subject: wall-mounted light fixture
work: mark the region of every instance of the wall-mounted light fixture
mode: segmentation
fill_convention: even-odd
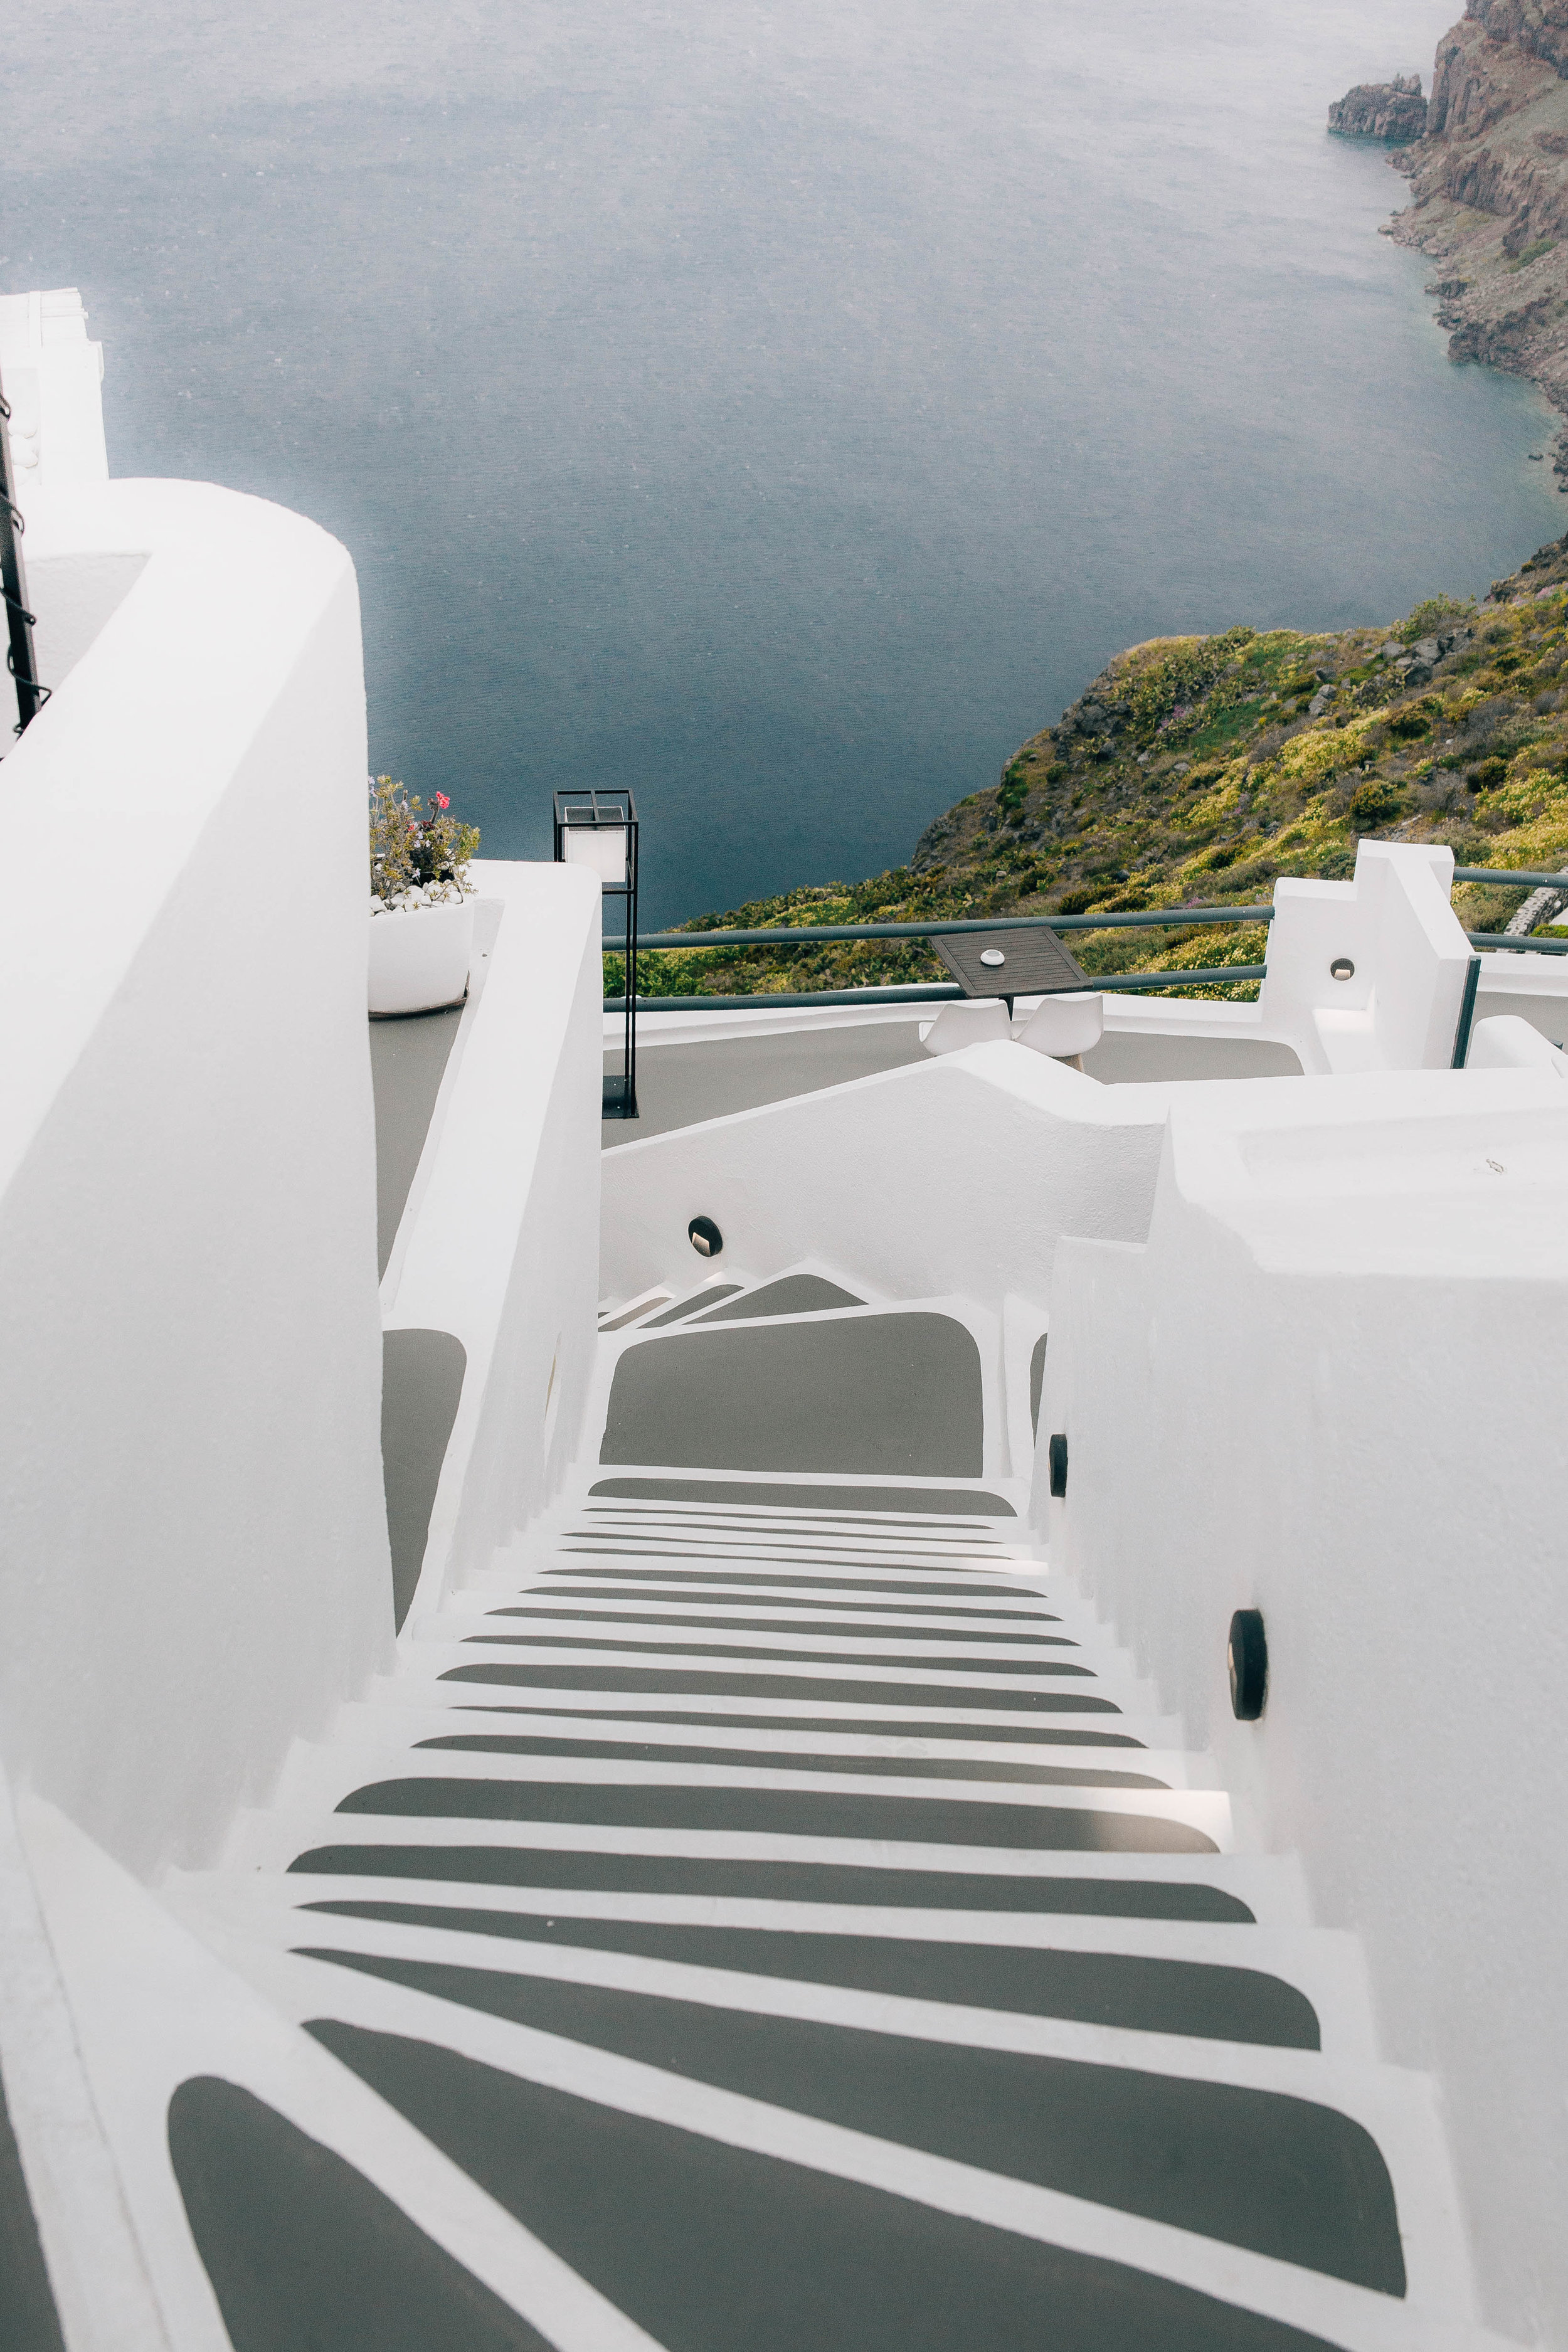
[[[617,901],[622,934],[605,936],[605,947],[623,954],[625,977],[622,1068],[603,1075],[602,1114],[605,1118],[637,1118],[636,1046],[638,824],[630,788],[567,788],[554,793],[554,861],[582,866],[598,877],[606,911]]]
[[[1233,1713],[1239,1721],[1256,1721],[1261,1717],[1266,1704],[1268,1670],[1268,1647],[1262,1613],[1256,1609],[1237,1610],[1231,1620],[1227,1647],[1227,1668]]]
[[[1050,1495],[1056,1498],[1064,1498],[1067,1492],[1068,1463],[1068,1447],[1066,1433],[1058,1433],[1050,1436],[1047,1451]]]

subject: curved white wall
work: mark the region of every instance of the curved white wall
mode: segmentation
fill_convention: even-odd
[[[210,1853],[236,1804],[265,1792],[291,1736],[318,1727],[391,1644],[389,1573],[381,1487],[374,1132],[364,1013],[364,710],[356,585],[346,551],[318,528],[273,506],[202,485],[120,481],[30,497],[28,548],[36,562],[133,582],[0,773],[13,872],[0,938],[0,1738],[7,1764],[142,1874]]]

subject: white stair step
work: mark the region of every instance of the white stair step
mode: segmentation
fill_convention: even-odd
[[[1149,1748],[1173,1748],[1182,1727],[1173,1718],[1123,1710],[1112,1716],[1089,1716],[942,1706],[939,1693],[932,1703],[879,1706],[826,1697],[800,1698],[700,1692],[638,1692],[523,1685],[497,1685],[447,1682],[411,1670],[378,1680],[370,1686],[366,1702],[390,1714],[435,1710],[461,1717],[509,1717],[556,1712],[635,1721],[651,1713],[700,1721],[731,1714],[764,1719],[836,1721],[849,1728],[868,1719],[908,1724],[914,1737],[947,1727],[1003,1727],[1011,1734],[1018,1730],[1069,1733],[1086,1728],[1126,1737]],[[1108,1752],[1137,1754],[1137,1748]]]
[[[1312,2003],[1331,2057],[1373,2064],[1376,2058],[1363,1965],[1358,1939],[1342,1931],[1065,1913],[1001,1914],[611,1890],[554,1889],[413,1880],[402,1876],[219,1872],[174,1874],[161,1891],[177,1913],[199,1927],[204,1918],[222,1919],[231,1934],[263,1934],[285,1945],[311,1938],[319,1905],[374,1903],[450,1913],[455,1929],[479,1913],[510,1916],[524,1933],[531,1920],[550,1921],[559,1942],[572,1942],[571,1923],[633,1922],[679,1927],[757,1930],[786,1939],[792,1935],[959,1946],[1131,1958],[1251,1971],[1283,1980]]]
[[[1425,2098],[1424,2078],[1399,2069],[1319,2052],[1143,2032],[1031,2014],[981,2010],[842,1986],[572,1945],[490,1936],[465,1927],[370,1919],[321,1910],[303,1912],[269,1879],[262,1895],[243,1906],[206,1903],[195,1888],[174,1906],[182,1917],[233,1954],[253,1940],[287,1951],[307,1944],[341,1951],[401,1957],[505,1975],[541,1975],[740,2009],[982,2048],[1062,2057],[1099,2065],[1131,2066],[1191,2080],[1222,2082],[1321,2102],[1362,2117],[1384,2105]]]
[[[347,1812],[302,1805],[244,1811],[236,1817],[223,1860],[225,1869],[285,1871],[305,1851],[324,1846],[399,1845],[466,1850],[494,1845],[537,1853],[671,1856],[703,1862],[825,1864],[859,1869],[933,1872],[947,1877],[1054,1877],[1211,1886],[1239,1900],[1262,1917],[1245,1884],[1254,1884],[1277,1923],[1286,1916],[1308,1924],[1297,1881],[1284,1864],[1273,1877],[1264,1858],[1221,1853],[1098,1852],[1042,1847],[1027,1849],[814,1833],[662,1827],[653,1829],[443,1815]],[[1258,1874],[1255,1880],[1237,1881],[1237,1864]],[[1194,1791],[1184,1798],[1190,1807],[1203,1801]]]
[[[1470,2352],[1480,2339],[1473,2318],[1451,2186],[1432,2157],[1434,2116],[1428,2085],[1390,2069],[1311,2066],[1310,2084],[1373,2132],[1385,2154],[1400,2201],[1412,2293],[1400,2300],[1221,2242],[822,2121],[802,2108],[780,2107],[579,2042],[543,2032],[358,1970],[289,1954],[249,1937],[237,1939],[225,1957],[290,2019],[334,2017],[377,2032],[437,2042],[469,2060],[705,2137],[855,2180],[1027,2236],[1098,2253],[1308,2329],[1351,2352]],[[1201,2062],[1226,2053],[1221,2044],[1171,2051],[1158,2070],[1208,2082]],[[1240,2082],[1247,2082],[1247,2062],[1232,2053]],[[900,2030],[913,2032],[917,2021],[906,2012]],[[1139,2036],[1128,2062],[1145,2055]]]
[[[1023,1818],[1041,1810],[1089,1812],[1184,1823],[1228,1851],[1232,1836],[1229,1798],[1222,1790],[1142,1790],[945,1780],[937,1783],[913,1776],[869,1780],[849,1773],[792,1771],[783,1765],[728,1766],[542,1757],[429,1749],[363,1758],[335,1747],[295,1749],[279,1796],[282,1803],[334,1807],[359,1789],[384,1780],[488,1784],[529,1789],[734,1790],[811,1799],[847,1798],[867,1804],[897,1801],[914,1806],[970,1806],[992,1814],[1000,1807]],[[905,1836],[918,1835],[918,1817],[910,1812]],[[464,1822],[468,1815],[444,1817]]]
[[[676,1723],[554,1716],[542,1711],[491,1723],[454,1721],[451,1707],[394,1707],[357,1701],[342,1708],[334,1721],[331,1741],[320,1746],[360,1759],[407,1757],[421,1741],[458,1737],[541,1738],[565,1743],[615,1743],[654,1752],[698,1746],[722,1748],[735,1759],[786,1764],[790,1755],[938,1762],[947,1765],[1070,1766],[1145,1773],[1173,1787],[1213,1788],[1219,1784],[1212,1757],[1173,1748],[1112,1748],[1069,1739],[1012,1741],[979,1738],[944,1739],[915,1726],[907,1732],[866,1733],[842,1726],[830,1729],[785,1729],[775,1724],[723,1724],[705,1728],[700,1716]],[[283,1797],[291,1786],[287,1767],[275,1795]]]

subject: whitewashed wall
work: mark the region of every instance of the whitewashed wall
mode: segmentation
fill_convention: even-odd
[[[1064,1232],[1140,1236],[1145,1232],[1167,1105],[1175,1088],[1148,1086],[1108,1088],[1027,1049],[1003,1041],[908,1066],[866,1079],[617,1148],[605,1158],[602,1280],[606,1297],[628,1297],[660,1281],[685,1283],[702,1269],[687,1239],[691,1217],[711,1215],[725,1235],[726,1261],[763,1276],[809,1256],[823,1258],[897,1299],[961,1293],[995,1309],[1013,1290],[1047,1296],[1055,1248]]]
[[[1440,2078],[1490,2324],[1523,2342],[1568,2342],[1568,2137],[1563,2128],[1568,2022],[1562,1996],[1568,1886],[1561,1864],[1568,1777],[1562,1727],[1568,1621],[1563,1560],[1568,1426],[1556,1378],[1568,1317],[1568,1104],[1556,1066],[1211,1089],[1174,1108],[1147,1245],[1067,1240],[1058,1253],[1040,1437],[1068,1435],[1068,1494],[1052,1504],[1037,1470],[1035,1508],[1049,1538],[1199,1746],[1211,1745],[1244,1826],[1304,1859],[1321,1923],[1360,1931],[1386,2055]],[[1227,1704],[1224,1643],[1232,1610],[1261,1608],[1271,1657],[1268,1708],[1258,1725],[1237,1724]]]
[[[1258,1012],[1264,1032],[1289,1039],[1309,1074],[1449,1067],[1471,950],[1450,904],[1454,855],[1442,845],[1386,844],[1364,838],[1359,843],[1353,879],[1346,882],[1282,879],[1277,882]],[[1352,966],[1347,977],[1334,978],[1336,961]]]
[[[126,579],[127,592],[0,772],[12,876],[0,935],[0,1736],[7,1766],[141,1873],[209,1854],[235,1805],[265,1794],[290,1737],[321,1726],[390,1646],[389,1575],[379,1460],[380,1324],[375,1263],[374,1133],[364,1013],[364,709],[355,580],[345,551],[315,526],[263,502],[195,484],[115,482],[30,496],[28,546],[36,559]]]
[[[388,1328],[449,1331],[466,1350],[463,1387],[432,1511],[423,1576],[408,1621],[410,1627],[550,1500],[576,1447],[594,1360],[598,1276],[601,1098],[602,903],[598,881],[577,868],[476,860],[472,875],[482,898],[499,898],[503,908],[471,1024],[460,1038],[389,1271]]]

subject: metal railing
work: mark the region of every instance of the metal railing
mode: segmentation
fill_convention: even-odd
[[[701,950],[712,946],[777,944],[805,945],[870,939],[909,939],[1031,929],[1060,930],[1124,928],[1182,928],[1194,924],[1268,921],[1273,914],[1271,904],[1255,906],[1110,911],[1095,913],[965,919],[932,919],[905,923],[782,926],[750,929],[665,932],[638,936],[638,953],[645,949]]]
[[[700,953],[713,948],[766,946],[812,947],[861,940],[926,940],[952,935],[1040,929],[1057,932],[1123,929],[1175,929],[1208,925],[1268,924],[1276,911],[1271,903],[933,919],[907,922],[791,925],[725,929],[666,931],[637,936],[636,950]],[[847,989],[742,994],[712,993],[637,997],[638,1009],[648,1011],[776,1009],[936,1003],[957,1000],[965,992],[955,982]],[[1095,992],[1136,992],[1261,982],[1267,966],[1220,964],[1087,976]],[[1568,889],[1568,873],[1455,866],[1454,880],[1526,889],[1558,884]],[[1465,936],[1474,949],[1568,955],[1568,938],[1554,940],[1503,933],[1468,931]],[[605,998],[605,1012],[625,1010],[625,995]],[[605,940],[605,954],[624,953],[624,941]]]

